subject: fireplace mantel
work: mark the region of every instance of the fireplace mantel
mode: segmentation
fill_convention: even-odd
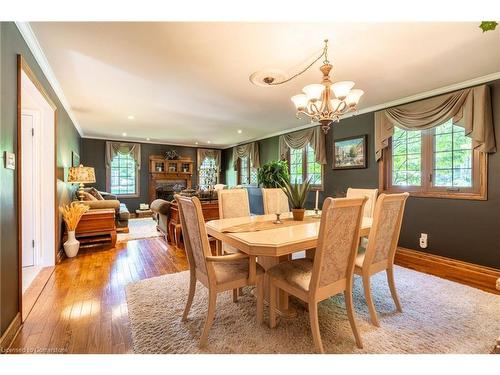
[[[192,179],[194,164],[191,158],[181,158],[174,160],[166,160],[162,155],[151,155],[149,158],[150,161],[149,166],[149,198],[151,202],[157,198],[157,194],[156,189],[159,184],[170,181],[182,183],[184,187],[190,189],[192,186]]]

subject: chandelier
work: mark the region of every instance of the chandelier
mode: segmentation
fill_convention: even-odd
[[[263,82],[268,85],[276,85],[285,83],[304,73],[322,57],[324,57],[323,65],[319,68],[323,75],[321,83],[307,85],[302,89],[303,93],[290,97],[296,108],[296,117],[300,119],[302,115],[309,117],[311,121],[320,123],[323,131],[326,134],[334,122],[339,122],[342,115],[357,110],[357,105],[364,91],[359,89],[353,89],[355,83],[352,81],[343,81],[332,83],[330,76],[333,67],[328,60],[328,41],[326,38],[322,54],[303,70],[290,78],[280,82],[275,82],[274,77],[264,77]]]

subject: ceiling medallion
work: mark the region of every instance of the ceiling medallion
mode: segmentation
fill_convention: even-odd
[[[356,111],[360,99],[364,92],[363,90],[353,88],[355,84],[353,81],[344,81],[332,83],[330,79],[330,73],[333,67],[328,60],[328,40],[324,40],[325,45],[322,54],[304,69],[286,80],[278,81],[272,77],[265,77],[260,81],[270,86],[282,84],[288,82],[307,71],[310,67],[322,57],[324,57],[323,65],[319,68],[323,75],[322,83],[306,85],[303,89],[303,94],[294,95],[291,99],[296,108],[296,117],[300,119],[301,115],[305,115],[311,119],[311,122],[316,122],[320,123],[323,131],[326,134],[334,122],[339,122],[341,116],[347,113]]]

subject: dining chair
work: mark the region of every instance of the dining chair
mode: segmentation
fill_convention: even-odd
[[[318,314],[318,303],[340,292],[344,292],[347,315],[358,347],[362,349],[362,343],[355,321],[352,297],[354,263],[359,240],[359,233],[362,221],[362,214],[367,197],[353,199],[341,198],[337,199],[329,198],[325,199],[322,210],[317,246],[314,259],[307,258],[283,262],[267,270],[271,286],[269,311],[271,328],[276,327],[276,304],[278,289],[293,295],[307,303],[313,340],[316,351],[324,353],[319,327]]]
[[[365,205],[363,216],[366,217],[373,218],[373,215],[378,194],[378,189],[368,189],[348,188],[346,198],[358,198],[366,196],[368,199]]]
[[[375,205],[374,216],[372,226],[369,234],[366,248],[360,248],[356,257],[354,272],[362,277],[364,292],[372,323],[376,326],[379,326],[379,322],[372,297],[371,292],[370,277],[374,274],[385,270],[387,274],[387,278],[391,294],[396,306],[398,312],[402,312],[402,310],[395,286],[393,266],[394,266],[394,258],[398,243],[405,205],[409,193],[406,192],[401,194],[380,194]]]
[[[250,217],[250,210],[248,192],[246,189],[232,189],[230,190],[222,190],[218,191],[219,219],[223,219],[243,217]],[[235,253],[240,252],[232,246],[222,243],[222,253]]]
[[[270,214],[283,213],[290,212],[289,204],[287,196],[281,188],[262,188],[261,191],[262,191],[263,203],[264,214]]]
[[[175,198],[178,204],[185,245],[190,269],[190,283],[188,297],[182,319],[186,322],[195,293],[197,281],[204,285],[209,291],[207,318],[200,339],[200,346],[206,345],[209,331],[213,323],[215,313],[217,294],[223,292],[250,285],[256,285],[257,305],[257,323],[263,323],[263,300],[264,296],[263,281],[264,269],[256,263],[256,257],[241,253],[219,256],[212,256],[210,248],[200,201],[197,197],[183,197],[176,194]]]

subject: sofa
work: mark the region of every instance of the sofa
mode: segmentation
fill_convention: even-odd
[[[129,231],[128,225],[130,217],[130,213],[126,205],[120,202],[115,195],[106,192],[98,191],[102,199],[96,198],[98,200],[85,200],[80,203],[88,205],[92,209],[114,209],[116,217],[115,222],[117,232],[121,232],[128,233]],[[95,188],[84,188],[84,192],[92,195],[93,189]]]
[[[153,213],[155,219],[157,223],[157,227],[159,231],[160,231],[167,242],[169,241],[168,234],[168,224],[170,216],[170,210],[171,202],[161,199],[156,199],[150,204],[150,208]]]

